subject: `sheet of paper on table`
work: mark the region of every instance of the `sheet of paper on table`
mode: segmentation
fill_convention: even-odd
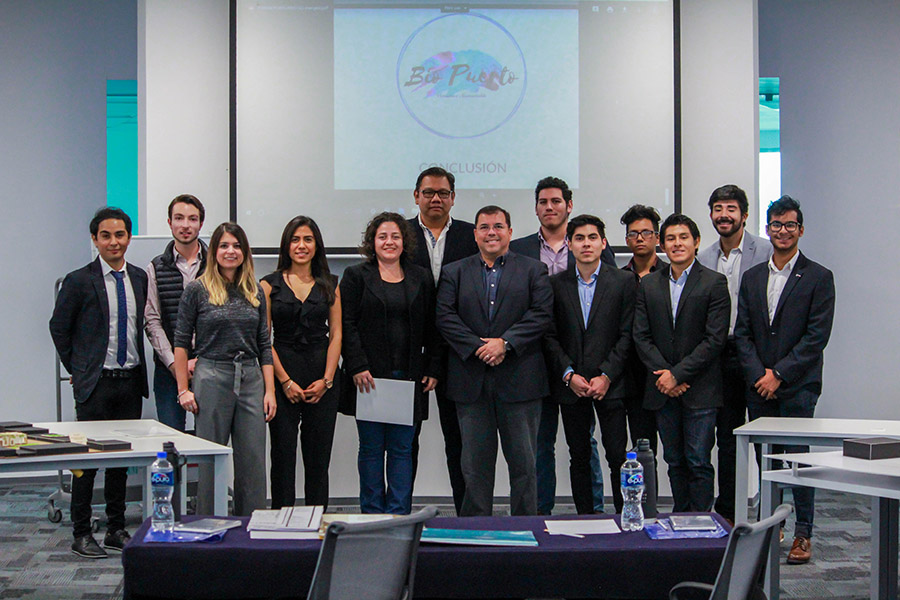
[[[360,420],[382,423],[388,423],[413,426],[413,407],[416,382],[374,378],[375,389],[368,393],[357,393],[356,417]]]
[[[602,534],[611,534],[620,533],[621,531],[615,520],[607,518],[606,519],[572,520],[546,520],[545,524],[547,531],[550,535],[563,535],[572,536]]]

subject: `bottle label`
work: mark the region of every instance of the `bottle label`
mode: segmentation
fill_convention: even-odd
[[[621,487],[633,487],[643,485],[643,473],[639,472],[635,472],[630,474],[623,472],[621,474]]]
[[[163,485],[174,486],[174,472],[170,471],[168,472],[158,472],[152,473],[151,478],[151,485]]]

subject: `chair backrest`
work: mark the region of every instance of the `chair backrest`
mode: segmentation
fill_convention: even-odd
[[[791,504],[782,504],[774,512],[772,516],[753,524],[739,523],[732,530],[725,553],[710,600],[752,600],[756,598],[766,598],[760,587],[761,578],[773,535],[780,525],[793,511]]]
[[[438,508],[429,506],[413,514],[377,522],[353,524],[334,522],[327,529],[308,595],[306,600],[398,600],[402,598],[412,598],[417,550],[424,522],[436,516]]]

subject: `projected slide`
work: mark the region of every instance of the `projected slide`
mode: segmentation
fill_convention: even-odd
[[[574,213],[594,213],[606,222],[610,242],[621,247],[625,241],[619,218],[632,203],[651,204],[665,215],[674,209],[674,57],[672,0],[529,0],[451,3],[427,0],[236,0],[237,218],[255,247],[277,247],[283,225],[296,214],[306,214],[319,222],[328,248],[354,249],[368,220],[379,211],[392,210],[411,217],[417,212],[412,193],[418,172],[436,164],[456,175],[454,218],[472,221],[478,208],[495,203],[511,211],[515,238],[537,230],[533,190],[538,180],[549,175],[564,178],[574,192]]]
[[[528,188],[536,171],[560,172],[578,164],[578,10],[484,10],[436,15],[434,9],[340,9],[334,11],[335,83],[334,88],[335,189],[403,189],[409,186],[408,173],[435,163],[465,175],[466,186],[487,189]],[[577,188],[577,173],[568,183]],[[339,49],[354,47],[352,55]],[[373,32],[373,21],[380,26]]]

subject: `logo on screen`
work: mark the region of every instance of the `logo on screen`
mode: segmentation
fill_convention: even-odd
[[[524,99],[527,79],[524,55],[510,32],[493,19],[476,13],[442,15],[422,25],[408,38],[399,55],[396,74],[399,95],[407,111],[417,123],[432,133],[449,138],[472,138],[482,136],[498,129],[513,117]]]

